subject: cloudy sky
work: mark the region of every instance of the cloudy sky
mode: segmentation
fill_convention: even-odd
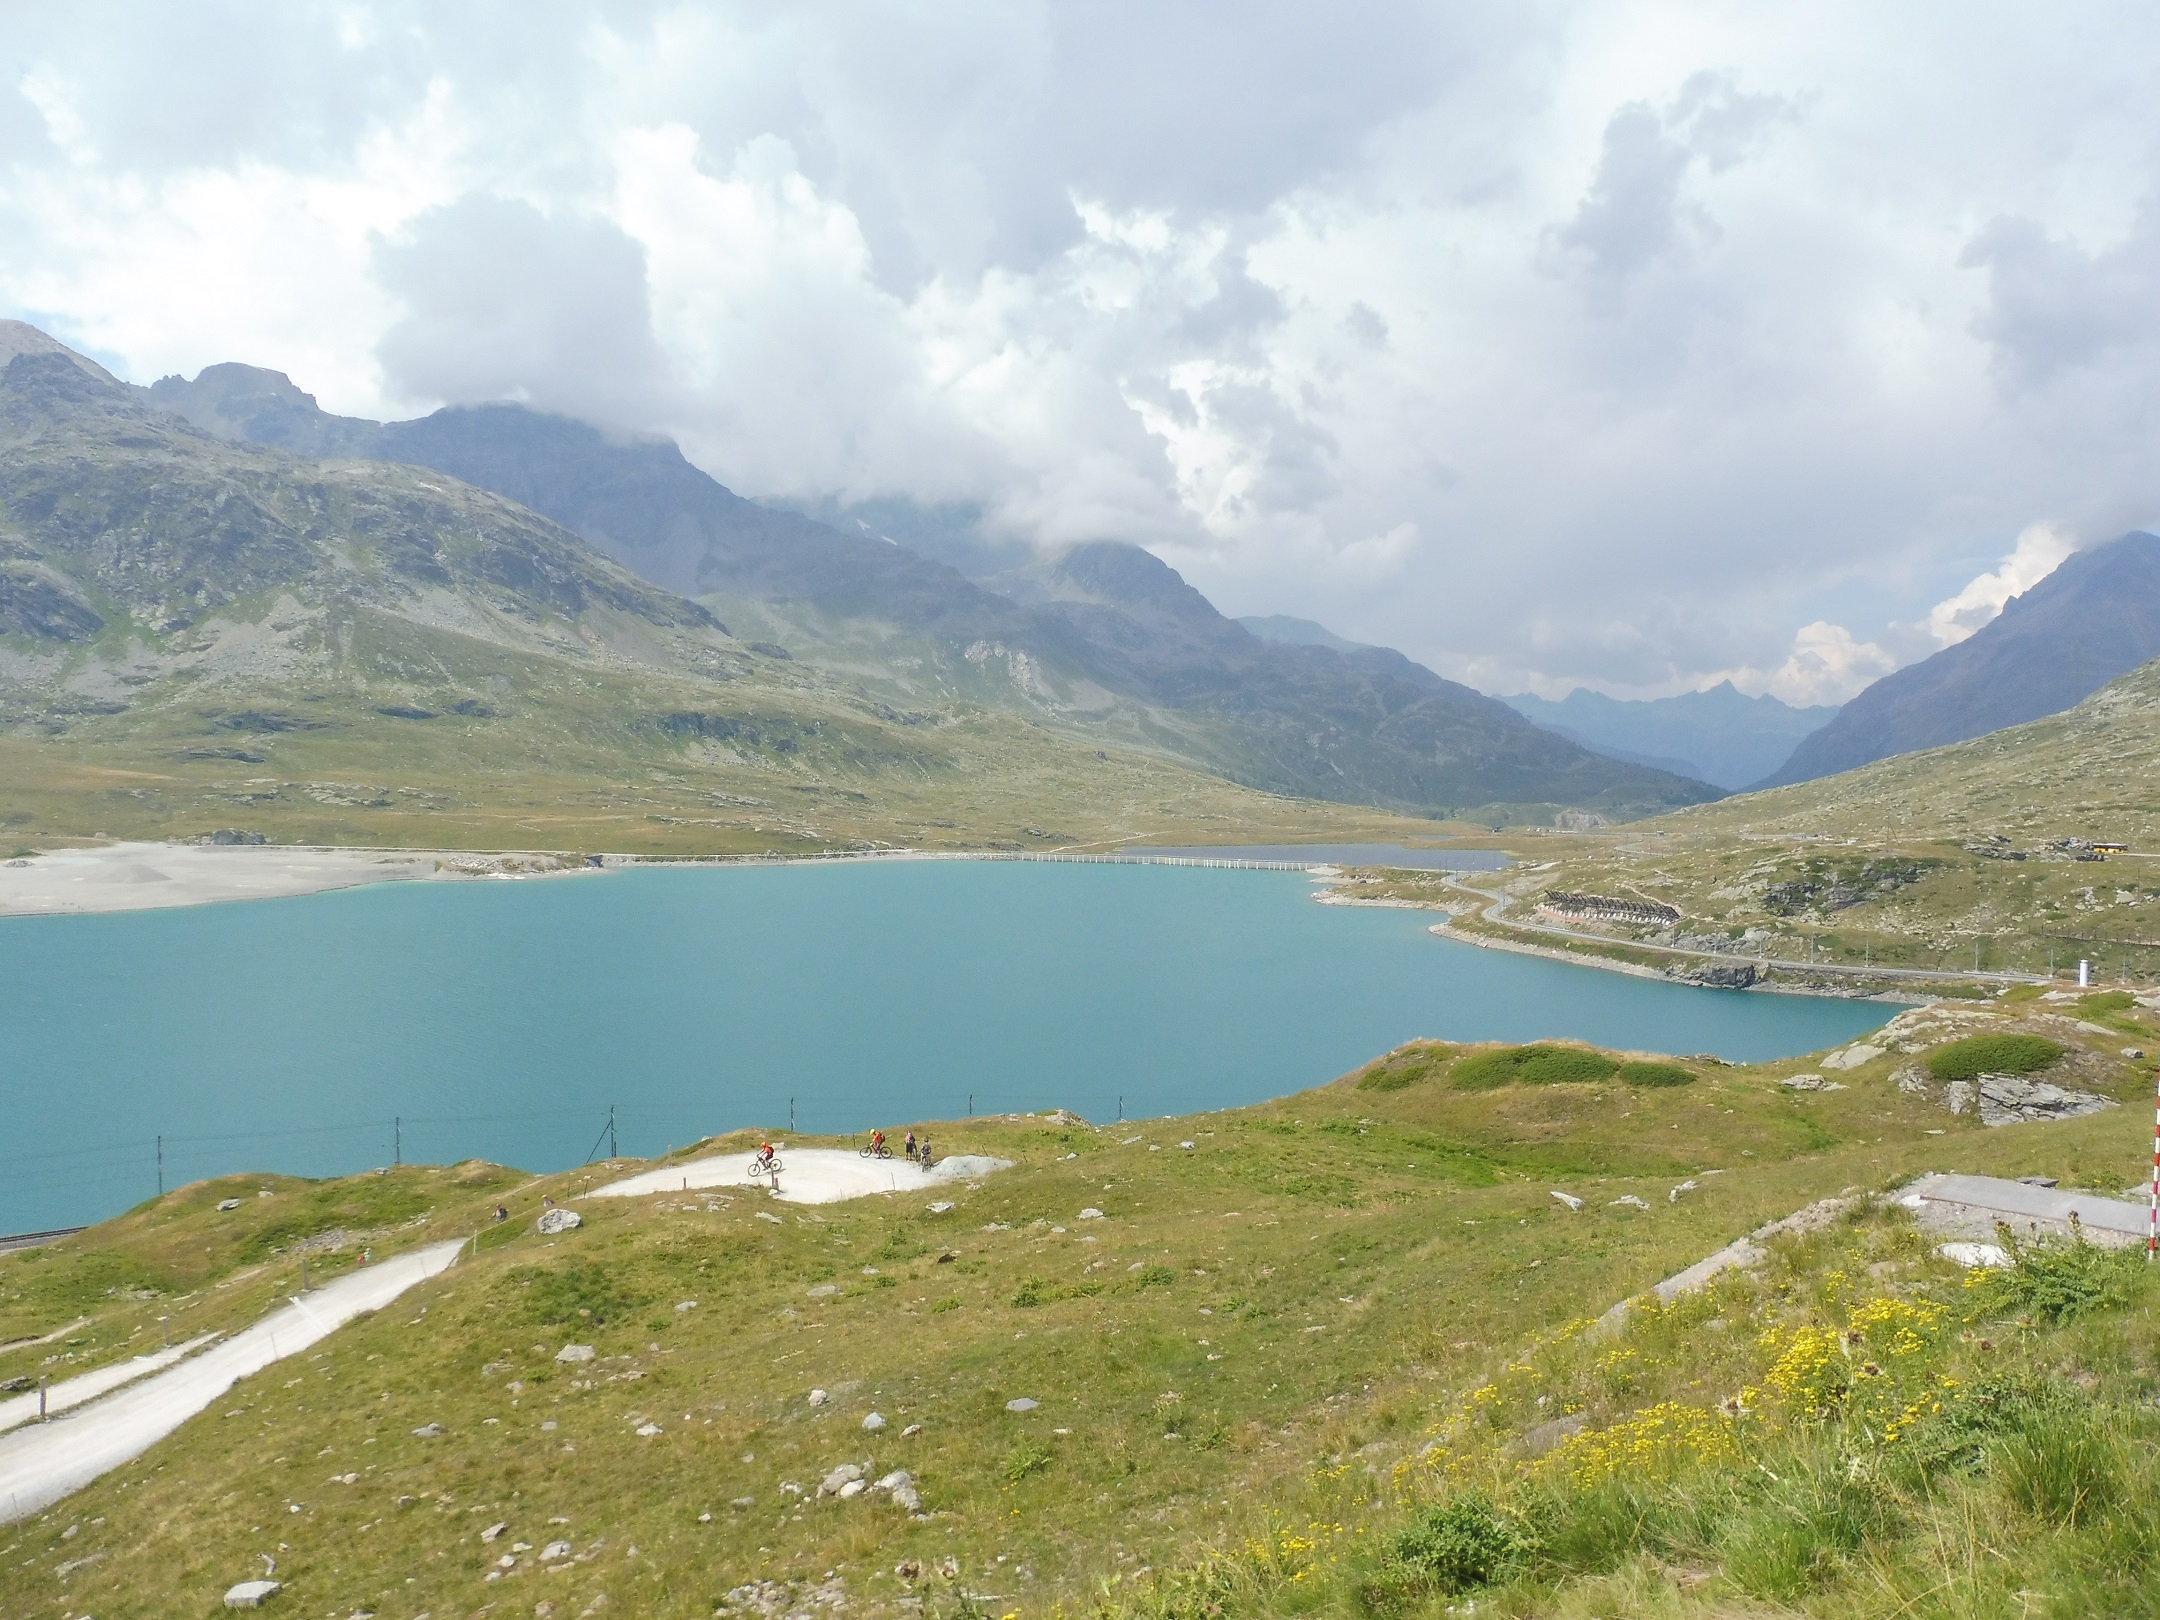
[[[2160,14],[2141,4],[1449,5],[950,0],[935,5],[129,4],[0,0],[0,312],[35,322],[138,382],[232,358],[283,370],[334,410],[381,417],[503,397],[679,439],[692,458],[739,492],[979,504],[994,531],[1046,544],[1107,535],[1148,544],[1233,613],[1292,612],[1403,650],[1484,689],[1658,694],[1732,679],[1798,701],[1840,700],[1875,675],[1968,633],[2072,549],[2160,519]]]

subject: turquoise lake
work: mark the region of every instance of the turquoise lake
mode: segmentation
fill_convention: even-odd
[[[11,1127],[0,1155],[0,1232],[93,1222],[156,1192],[160,1134],[166,1187],[238,1168],[329,1175],[388,1163],[400,1142],[405,1159],[439,1163],[474,1156],[550,1171],[601,1153],[611,1104],[622,1153],[646,1155],[735,1126],[788,1127],[824,1133],[1063,1105],[1099,1122],[1247,1103],[1321,1084],[1410,1037],[1519,1040],[1562,1035],[1622,1047],[1756,1060],[1825,1048],[1877,1027],[1891,1010],[1876,1004],[1683,988],[1440,940],[1427,912],[1318,906],[1302,874],[1167,867],[943,861],[634,871],[540,881],[384,885],[305,898],[106,915],[0,919],[0,1101]]]

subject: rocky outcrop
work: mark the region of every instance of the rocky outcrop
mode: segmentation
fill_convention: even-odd
[[[1702,987],[1726,989],[1747,989],[1756,984],[1761,976],[1758,963],[1734,960],[1679,964],[1667,969],[1666,976],[1676,982]]]
[[[2036,1123],[2080,1117],[2117,1105],[2109,1098],[2017,1076],[1985,1073],[1972,1082],[1956,1081],[1945,1086],[1946,1103],[1953,1114],[1962,1115],[1977,1110],[1984,1126],[1992,1127],[2017,1123]]]

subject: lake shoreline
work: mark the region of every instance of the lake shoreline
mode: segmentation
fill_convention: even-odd
[[[372,849],[332,846],[178,844],[125,841],[108,845],[57,849],[0,862],[0,921],[11,917],[105,915],[209,905],[248,900],[294,898],[386,883],[499,881],[576,876],[600,870],[580,858],[538,853]]]
[[[700,869],[929,861],[1188,866],[1217,869],[1338,872],[1331,864],[1184,855],[1155,856],[1137,851],[876,850],[698,856],[562,855],[550,852],[417,850],[339,846],[127,842],[53,850],[0,862],[0,917],[110,914],[257,899],[292,898],[384,883],[554,878],[643,869]]]

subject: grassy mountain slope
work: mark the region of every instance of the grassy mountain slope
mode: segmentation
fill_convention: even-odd
[[[1694,808],[1604,836],[1514,840],[1510,846],[1539,864],[1508,884],[1525,903],[1552,889],[1662,902],[1684,914],[1678,927],[1567,922],[1569,928],[1643,946],[1680,945],[1735,954],[1956,970],[1975,966],[2039,973],[2092,959],[2109,982],[2150,983],[2160,972],[2160,805],[2160,661],[2140,667],[2064,713],[1965,742],[1886,759],[1847,773]],[[2126,841],[2131,853],[2103,860],[2078,859],[2066,840]],[[1373,892],[1442,900],[1437,888],[1397,882]],[[1652,950],[1634,954],[1660,965],[1677,961]]]
[[[612,440],[594,428],[509,405],[448,409],[416,421],[382,424],[328,416],[280,374],[230,364],[155,384],[148,397],[219,434],[318,454],[390,458],[437,468],[546,513],[649,578],[691,594],[808,660],[909,704],[957,696],[1002,707],[1082,740],[1150,750],[1257,788],[1428,815],[1491,805],[1578,805],[1626,816],[1715,796],[1706,785],[1598,756],[1529,725],[1504,707],[1393,654],[1273,646],[1225,618],[1158,560],[1136,547],[1102,542],[1008,569],[983,583],[868,531],[847,532],[741,499],[688,464],[672,443]]]
[[[1420,1042],[1334,1085],[1253,1109],[1097,1129],[1059,1114],[937,1124],[943,1151],[999,1153],[1018,1167],[972,1186],[813,1208],[741,1191],[583,1204],[584,1228],[551,1241],[532,1230],[539,1207],[633,1167],[607,1164],[535,1179],[478,1163],[311,1184],[251,1175],[180,1189],[53,1248],[0,1258],[0,1336],[73,1328],[58,1342],[0,1350],[0,1376],[84,1370],[171,1334],[245,1323],[296,1285],[302,1243],[315,1277],[406,1245],[478,1232],[475,1255],[309,1354],[251,1379],[139,1461],[10,1533],[7,1614],[203,1613],[270,1554],[293,1613],[818,1613],[844,1595],[850,1614],[1435,1614],[1474,1595],[1480,1612],[1523,1615],[2090,1614],[2096,1591],[2133,1614],[2160,1566],[2144,1437],[2160,1305],[2150,1278],[2098,1269],[2101,1296],[2061,1325],[2015,1286],[1975,1291],[1891,1210],[1862,1207],[1818,1233],[1778,1241],[1767,1265],[1602,1339],[1583,1320],[1769,1220],[1847,1188],[1881,1189],[1943,1164],[2112,1189],[2139,1174],[2142,1110],[1990,1132],[1892,1084],[1889,1058],[1848,1074],[1845,1092],[1798,1094],[1777,1084],[1799,1061],[1735,1069],[1682,1061],[1690,1084],[1640,1087],[1617,1080],[1462,1089],[1466,1052]],[[881,1496],[818,1497],[839,1464],[913,1474],[925,1518]],[[1435,1551],[1459,1530],[1500,1586]],[[595,1361],[556,1362],[566,1343],[592,1345]]]
[[[783,850],[887,842],[1028,847],[1237,823],[1334,832],[1360,820],[1242,790],[1154,760],[1073,745],[1015,717],[959,702],[900,710],[830,676],[744,645],[701,605],[654,586],[529,509],[422,468],[366,460],[329,462],[228,441],[193,427],[60,350],[23,343],[0,379],[0,826],[16,840],[55,835],[183,836],[232,825],[310,841],[500,847]]]
[[[1834,720],[1801,742],[1785,764],[1756,785],[1779,786],[1845,771],[1892,755],[1974,738],[2068,709],[2105,684],[2160,654],[2160,537],[2136,531],[2073,555],[2045,579],[2005,605],[1999,616],[1968,639],[1877,681],[1845,705]]]

